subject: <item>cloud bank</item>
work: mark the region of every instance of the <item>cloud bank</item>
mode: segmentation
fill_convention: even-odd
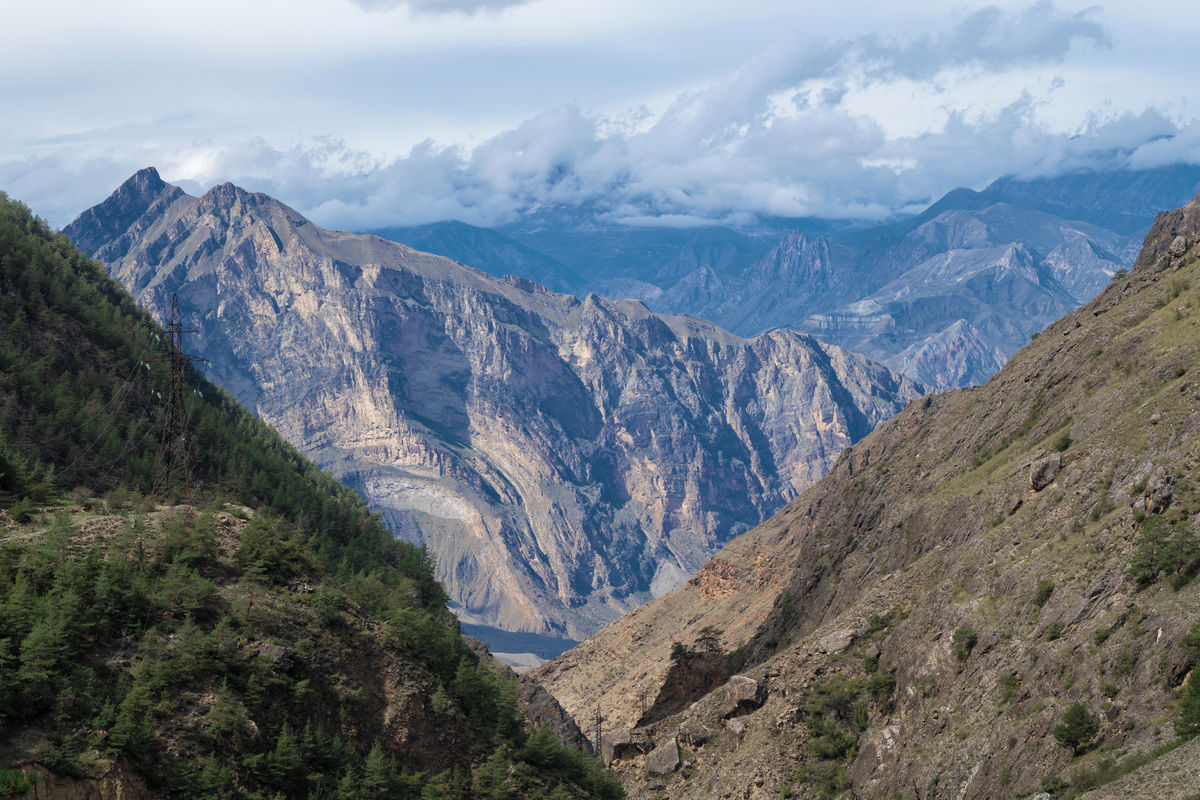
[[[1200,162],[1200,126],[1155,109],[1096,111],[1067,130],[1047,124],[1044,113],[1066,90],[1054,71],[1080,55],[1111,47],[1111,36],[1095,8],[1069,13],[1046,1],[1012,13],[991,6],[968,14],[944,32],[900,39],[875,34],[839,40],[791,37],[760,53],[722,81],[677,96],[661,108],[606,115],[568,104],[543,112],[469,147],[425,141],[398,158],[382,158],[325,137],[286,146],[256,138],[188,146],[67,148],[50,155],[0,163],[0,184],[58,225],[108,193],[123,177],[150,163],[166,177],[195,192],[225,179],[279,197],[326,226],[357,231],[453,218],[480,225],[504,224],[530,208],[549,203],[579,206],[612,221],[643,225],[741,224],[760,214],[785,217],[880,218],[921,207],[956,186],[980,187],[1003,174],[1035,176],[1088,167],[1153,166],[1176,161]],[[461,11],[512,4],[511,0],[428,0],[424,6]],[[879,105],[890,102],[903,107],[890,117]],[[386,6],[393,0],[355,0],[365,6]],[[898,134],[895,118],[907,124]]]
[[[532,0],[350,0],[353,4],[369,12],[386,11],[404,7],[417,15],[462,14],[472,14],[489,11],[498,11],[517,6],[528,4]]]

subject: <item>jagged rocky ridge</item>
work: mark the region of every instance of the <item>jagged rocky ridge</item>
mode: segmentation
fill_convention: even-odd
[[[982,383],[1045,325],[1094,297],[1117,268],[1130,263],[1157,210],[1187,202],[1200,187],[1200,167],[1178,164],[1146,170],[1081,170],[1048,179],[1000,178],[980,192],[956,188],[915,217],[883,225],[815,220],[761,219],[737,230],[715,227],[682,230],[624,227],[590,208],[538,207],[496,232],[450,222],[414,229],[387,229],[380,235],[463,260],[497,274],[541,275],[575,292],[641,298],[657,312],[695,314],[746,337],[779,327],[801,330],[867,355],[926,384],[946,388]]]
[[[1141,786],[1150,797],[1193,798],[1200,738],[1154,760],[1173,743],[1181,693],[1197,693],[1195,639],[1200,628],[1200,365],[1200,197],[1183,209],[1159,216],[1130,275],[1116,279],[1090,303],[1051,325],[983,387],[925,397],[843,453],[832,473],[767,522],[720,550],[686,585],[628,615],[533,674],[575,715],[604,711],[616,746],[606,746],[632,797],[710,798],[831,797],[852,788],[857,797],[993,798],[1082,792],[1120,767],[1151,763],[1119,786]],[[692,644],[706,627],[720,631],[732,665],[766,693],[758,707],[734,709],[728,703],[744,686],[724,685],[678,714],[637,728],[641,698],[661,695],[674,641]],[[1074,702],[1098,723],[1075,753],[1053,734]]]
[[[859,356],[788,330],[743,340],[699,319],[653,315],[641,303],[559,295],[520,278],[496,279],[471,268],[380,239],[325,231],[277,201],[224,184],[196,199],[162,182],[154,170],[144,170],[64,231],[106,264],[142,304],[160,317],[178,292],[186,326],[199,331],[188,347],[210,361],[211,375],[317,462],[366,496],[398,535],[427,545],[436,556],[440,579],[466,618],[505,628],[580,637],[639,604],[678,585],[724,541],[760,522],[826,472],[839,452],[920,393],[919,386]]]

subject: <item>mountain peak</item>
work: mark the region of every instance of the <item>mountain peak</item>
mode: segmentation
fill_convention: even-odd
[[[240,203],[244,203],[255,195],[230,182],[225,182],[214,186],[204,193],[200,198],[202,205],[224,210],[229,210]]]
[[[88,255],[95,256],[99,248],[129,229],[132,223],[144,215],[151,206],[165,196],[172,199],[183,191],[163,181],[155,167],[149,166],[138,171],[125,181],[102,203],[86,211],[62,231]]]

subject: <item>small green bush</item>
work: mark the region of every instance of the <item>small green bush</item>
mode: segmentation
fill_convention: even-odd
[[[1039,609],[1044,606],[1049,599],[1055,588],[1053,580],[1043,579],[1039,583],[1032,600],[1034,606]]]
[[[954,631],[952,638],[952,653],[960,663],[966,661],[977,643],[978,637],[971,627],[961,627]]]
[[[1119,652],[1114,667],[1114,671],[1118,676],[1125,677],[1132,675],[1136,667],[1136,657],[1132,649],[1127,644]]]
[[[1196,622],[1191,628],[1180,640],[1180,645],[1182,649],[1189,668],[1200,665],[1200,622]]]
[[[1200,678],[1194,671],[1189,680],[1180,705],[1180,712],[1175,722],[1175,731],[1180,738],[1189,739],[1200,734]]]
[[[1010,703],[1015,699],[1021,688],[1021,680],[1014,670],[1009,670],[1001,673],[997,680],[997,687],[1001,701],[1005,703]]]

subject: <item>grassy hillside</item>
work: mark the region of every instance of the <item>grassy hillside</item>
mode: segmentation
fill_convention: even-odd
[[[36,776],[62,790],[108,793],[114,780],[136,797],[616,797],[621,792],[592,759],[562,746],[547,729],[530,731],[516,710],[516,683],[462,640],[424,551],[392,540],[356,495],[323,474],[227,396],[190,371],[186,396],[196,491],[187,496],[148,498],[165,407],[165,335],[102,270],[19,204],[0,195],[0,397],[0,768],[0,796],[22,796]]]

